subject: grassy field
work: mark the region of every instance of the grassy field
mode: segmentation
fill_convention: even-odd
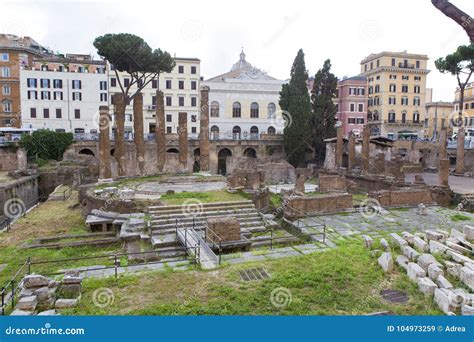
[[[351,242],[326,252],[265,262],[257,264],[244,264],[224,267],[213,271],[170,271],[123,276],[118,279],[87,279],[84,283],[82,298],[78,307],[64,312],[64,314],[87,315],[280,315],[356,315],[382,311],[388,311],[401,315],[436,315],[441,313],[434,307],[431,299],[422,295],[404,273],[396,271],[386,278],[376,261],[362,246],[362,242]],[[395,289],[406,291],[410,297],[409,303],[402,305],[393,305],[386,302],[378,295],[382,289]],[[238,271],[253,266],[262,266],[271,274],[271,279],[248,282],[241,280]],[[105,308],[96,307],[93,303],[94,290],[109,288],[114,294],[113,303]],[[286,288],[292,296],[287,306],[279,308],[272,305],[271,294],[276,288]]]
[[[52,237],[65,234],[78,234],[89,233],[84,223],[84,219],[77,205],[77,192],[66,202],[45,202],[16,222],[8,233],[0,233],[0,264],[7,264],[6,268],[0,272],[0,286],[12,277],[20,265],[24,264],[27,258],[31,257],[33,261],[72,258],[87,256],[95,256],[122,250],[119,244],[102,247],[73,247],[57,249],[40,248],[32,249],[21,248],[23,244],[40,237]],[[31,271],[39,273],[52,273],[63,268],[110,263],[108,259],[95,259],[33,266]]]
[[[199,201],[203,203],[222,202],[239,201],[247,200],[249,198],[244,194],[240,192],[234,193],[230,193],[225,190],[220,190],[216,191],[196,192],[183,192],[163,195],[160,199],[168,205],[180,205],[187,201],[192,199]]]

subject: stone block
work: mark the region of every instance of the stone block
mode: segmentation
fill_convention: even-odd
[[[362,237],[364,241],[364,244],[365,248],[370,249],[371,249],[373,244],[373,240],[370,236],[366,235],[363,235]]]
[[[393,240],[402,248],[408,245],[408,242],[402,238],[397,234],[395,233],[391,233],[390,235]]]
[[[466,234],[463,233],[458,230],[453,228],[454,229],[451,229],[450,235],[451,237],[460,241],[462,241],[466,240],[467,237]]]
[[[442,288],[446,289],[451,290],[454,288],[452,284],[442,275],[439,275],[436,281],[436,284],[441,288]]]
[[[427,277],[419,277],[421,278],[417,278],[417,284],[420,291],[425,294],[433,295],[436,288],[438,288],[438,287],[432,280]]]
[[[429,250],[429,245],[423,240],[419,237],[415,236],[413,240],[413,242],[414,248],[420,252],[428,252]]]
[[[241,240],[241,231],[240,224],[237,218],[232,216],[223,216],[221,217],[212,217],[207,219],[207,234],[206,234],[208,241],[213,242],[219,242],[219,240],[224,242],[233,241],[237,241]]]
[[[469,225],[465,225],[463,228],[463,233],[466,237],[467,240],[474,240],[474,226]]]
[[[42,287],[48,285],[50,280],[42,275],[38,275],[32,274],[33,275],[28,275],[23,278],[23,287],[27,289],[34,288]]]
[[[402,236],[404,240],[408,242],[409,244],[413,245],[413,241],[415,237],[414,235],[408,232],[404,231],[403,233],[402,231]]]
[[[29,316],[33,315],[34,312],[32,311],[26,311],[18,309],[15,309],[15,310],[11,312],[10,316]]]
[[[55,308],[58,309],[63,309],[75,307],[78,303],[78,299],[57,299],[55,303]]]
[[[463,305],[461,308],[461,314],[464,316],[474,316],[474,307],[472,306],[467,305]]]
[[[412,261],[416,261],[420,254],[411,247],[409,246],[404,246],[402,249],[403,254],[407,257]]]
[[[450,257],[455,261],[462,264],[467,263],[472,263],[473,261],[473,260],[460,254],[456,252],[451,250],[447,250],[446,253],[446,255]]]
[[[460,276],[460,272],[463,265],[458,263],[447,261],[445,261],[446,268],[448,273],[453,276],[459,278]]]
[[[472,252],[471,250],[460,245],[456,242],[451,240],[447,240],[445,243],[447,247],[448,247],[460,253],[466,254],[470,254]]]
[[[19,294],[19,298],[28,297],[33,295],[34,294],[34,290],[27,289],[23,288],[23,290],[22,288]]]
[[[394,267],[392,255],[391,253],[385,252],[378,258],[378,263],[382,268],[384,271],[385,272],[389,272],[393,271],[393,267]]]
[[[474,291],[474,270],[471,269],[467,267],[462,267],[460,271],[460,277],[459,277],[462,282],[472,290],[470,291]]]
[[[25,297],[21,298],[18,302],[16,308],[20,310],[29,311],[33,311],[35,310],[38,303],[38,301],[37,296],[32,295],[34,296]]]
[[[417,262],[427,273],[428,271],[428,267],[431,265],[429,264],[437,263],[436,259],[430,254],[422,254],[418,257]]]
[[[434,301],[442,311],[446,314],[455,310],[455,306],[453,305],[452,304],[449,297],[450,291],[443,289],[436,288],[434,292]]]
[[[404,255],[398,255],[396,258],[396,262],[398,265],[406,270],[408,269],[408,263],[411,261]]]
[[[380,244],[382,247],[386,252],[390,251],[390,246],[388,242],[385,238],[381,238],[383,239],[380,239]]]
[[[63,284],[68,284],[66,285],[73,284],[81,284],[83,279],[82,277],[66,276],[65,276],[62,281]]]
[[[448,249],[449,248],[445,245],[437,241],[431,240],[430,239],[429,245],[429,249],[430,253],[435,254],[444,254]]]
[[[411,262],[409,264],[408,262],[408,267],[407,272],[408,276],[411,280],[416,282],[417,280],[417,278],[421,278],[426,277],[426,273],[418,264]]]
[[[426,230],[425,233],[428,240],[442,241],[444,240],[444,236],[442,233],[431,230]]]
[[[444,274],[443,270],[435,263],[433,263],[428,266],[428,275],[433,281],[437,281],[437,280],[439,276]]]
[[[76,298],[81,294],[82,288],[82,286],[83,285],[75,283],[77,284],[62,284],[60,289],[61,295],[67,298]]]
[[[38,316],[55,316],[60,315],[53,309],[49,310],[43,311],[39,313],[38,312]]]

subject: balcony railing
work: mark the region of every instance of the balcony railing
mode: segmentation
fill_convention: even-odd
[[[386,120],[385,123],[387,123],[389,125],[411,125],[422,126],[423,124],[423,122],[422,121],[404,120]]]
[[[398,64],[399,68],[412,69],[416,68],[415,67],[415,65],[411,63],[405,63],[403,62]]]

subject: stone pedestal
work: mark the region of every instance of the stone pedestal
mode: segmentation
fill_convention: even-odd
[[[447,132],[446,128],[442,128],[444,129],[441,129],[439,140],[439,157],[438,155],[439,160],[448,158],[447,157],[446,147],[447,139]]]
[[[374,165],[374,174],[384,175],[385,173],[385,163],[386,165],[385,157],[385,153],[378,153]]]
[[[109,106],[100,106],[99,109],[100,116],[99,117],[99,179],[108,179],[112,177],[111,168],[110,138],[110,125]]]
[[[179,112],[178,121],[178,126],[179,148],[179,161],[182,171],[187,171],[188,155],[188,139],[187,116],[187,112]]]
[[[362,154],[362,172],[367,173],[368,173],[369,169],[370,155],[370,129],[368,126],[364,126],[363,133]]]
[[[227,217],[213,217],[207,219],[206,238],[208,242],[212,242],[216,243],[221,242],[237,241],[241,240],[241,230],[239,222],[236,217],[229,216]]]
[[[441,159],[439,160],[438,177],[438,181],[440,186],[443,187],[449,187],[449,160],[447,159]]]
[[[342,167],[343,151],[344,148],[343,131],[341,126],[339,126],[336,131],[337,131],[336,151],[335,167],[338,169]]]
[[[465,161],[464,163],[465,153],[464,147],[465,141],[465,132],[464,128],[460,127],[458,131],[457,138],[457,144],[456,165],[456,175],[460,175],[460,176],[464,175],[465,171]]]
[[[133,102],[133,111],[134,119],[133,117],[134,131],[134,140],[136,148],[136,157],[140,175],[144,174],[145,159],[144,158],[145,151],[144,150],[144,137],[143,112],[143,96],[141,92],[135,95]]]
[[[156,132],[157,154],[157,168],[158,172],[163,172],[164,167],[166,160],[166,153],[165,122],[164,99],[163,92],[158,90],[156,93]]]
[[[201,105],[200,128],[200,171],[206,172],[210,171],[209,146],[210,148],[209,133],[209,87],[201,87],[201,100],[200,105]]]
[[[355,147],[356,143],[356,139],[354,134],[350,133],[349,137],[348,148],[348,171],[352,171],[355,166],[356,158],[356,151]]]
[[[306,176],[303,174],[299,174],[297,178],[295,186],[294,191],[297,195],[299,195],[303,196],[305,192],[305,184]]]

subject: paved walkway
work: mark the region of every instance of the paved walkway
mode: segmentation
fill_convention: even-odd
[[[474,178],[462,177],[453,176],[449,176],[449,184],[451,188],[455,193],[464,194],[474,193]],[[435,173],[423,173],[417,175],[422,175],[424,179],[426,184],[431,186],[438,185],[438,175]],[[410,183],[414,183],[414,179],[416,174],[405,174],[405,181]]]

